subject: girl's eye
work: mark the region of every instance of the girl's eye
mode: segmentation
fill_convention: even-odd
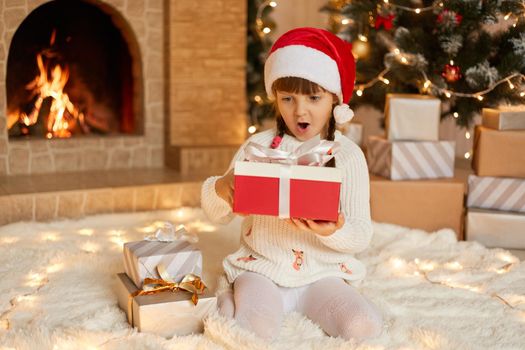
[[[310,98],[312,101],[317,101],[321,99],[321,96],[317,95],[311,95]]]
[[[285,102],[287,102],[291,101],[291,97],[282,97],[281,100]]]

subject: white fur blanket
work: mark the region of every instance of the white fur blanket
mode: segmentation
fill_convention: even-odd
[[[123,271],[121,242],[141,239],[157,220],[168,220],[187,223],[190,229],[198,232],[205,265],[204,277],[212,289],[215,282],[214,278],[221,270],[221,259],[238,245],[239,219],[226,226],[214,226],[207,223],[199,209],[185,209],[174,211],[95,216],[76,221],[62,221],[50,223],[18,223],[0,227],[0,345],[1,349],[257,349],[269,347],[231,322],[214,314],[206,320],[205,334],[165,339],[151,334],[139,333],[129,327],[124,314],[117,307],[114,293],[115,273]],[[359,256],[367,265],[369,275],[357,288],[380,307],[384,313],[385,329],[379,338],[356,344],[327,336],[313,323],[296,313],[287,315],[277,340],[268,348],[288,349],[525,349],[525,265],[507,251],[496,249],[489,250],[474,242],[457,242],[451,230],[443,230],[432,234],[391,225],[374,224],[375,233],[371,248]]]

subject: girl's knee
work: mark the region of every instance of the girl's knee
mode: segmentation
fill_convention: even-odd
[[[217,306],[219,314],[223,316],[223,317],[232,318],[234,317],[235,307],[233,293],[232,291],[225,291],[217,296]]]
[[[383,319],[381,314],[377,312],[366,312],[351,318],[347,318],[345,322],[340,325],[339,334],[342,337],[346,339],[356,339],[360,341],[365,339],[374,338],[380,335],[382,331],[383,327]]]

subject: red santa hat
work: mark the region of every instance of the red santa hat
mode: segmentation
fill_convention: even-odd
[[[338,96],[339,105],[334,108],[334,116],[337,123],[342,124],[350,121],[353,117],[353,112],[348,105],[353,92],[355,77],[355,61],[351,51],[352,47],[350,43],[344,41],[330,32],[322,29],[304,27],[291,30],[282,35],[274,44],[266,61],[264,70],[265,88],[269,97],[273,99],[272,85],[277,79],[285,77],[299,77],[315,83]]]

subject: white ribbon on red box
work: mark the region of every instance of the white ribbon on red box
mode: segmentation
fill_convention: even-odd
[[[269,148],[253,142],[248,143],[245,149],[246,160],[253,162],[276,163],[283,165],[280,169],[279,178],[279,218],[290,218],[290,191],[291,165],[314,166],[323,166],[334,157],[341,145],[335,141],[321,140],[319,135],[305,142],[295,150],[291,152]]]

